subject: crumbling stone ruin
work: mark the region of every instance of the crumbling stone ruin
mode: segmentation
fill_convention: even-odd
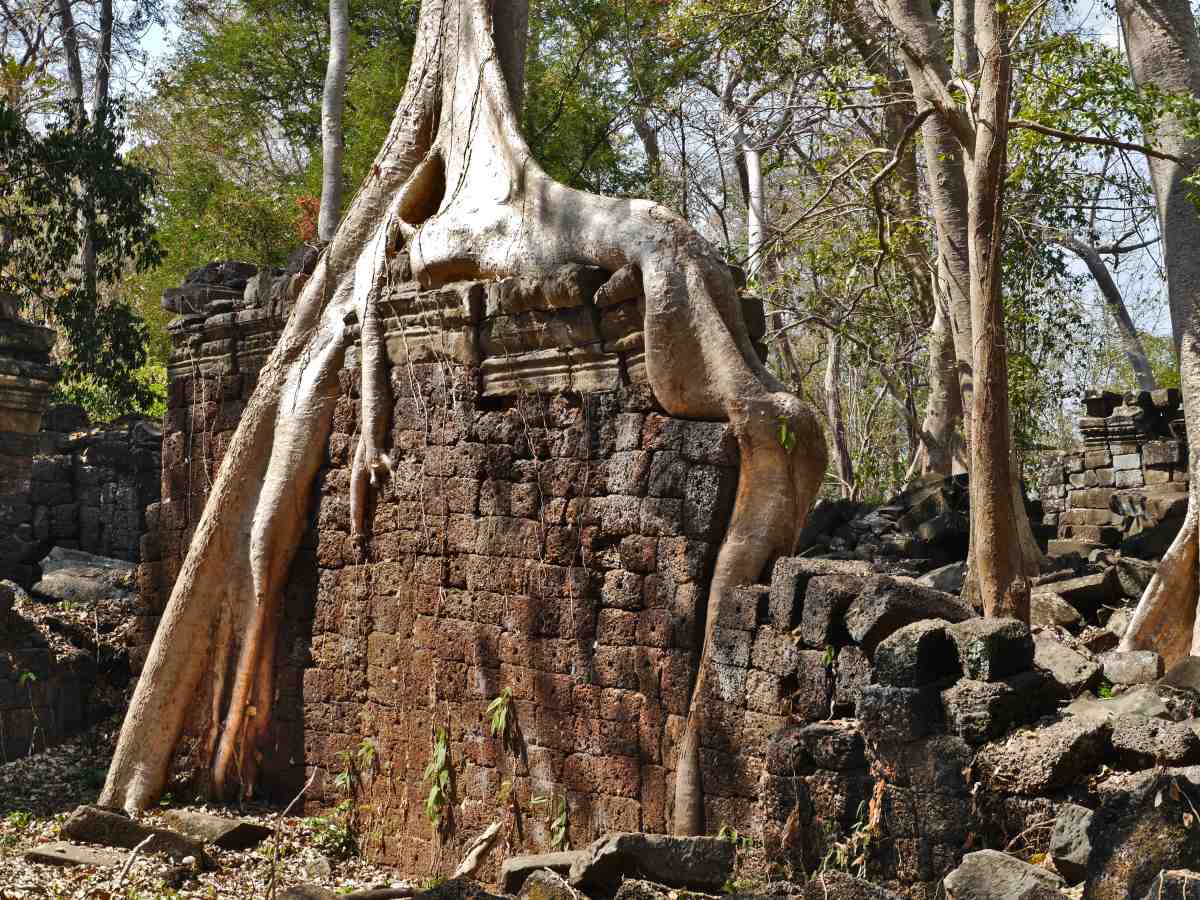
[[[1045,461],[1040,485],[1046,525],[1057,528],[1057,539],[1050,542],[1050,554],[1078,553],[1084,557],[1096,549],[1119,548],[1127,555],[1145,559],[1160,557],[1181,527],[1188,501],[1188,445],[1178,388],[1124,395],[1100,391],[1085,397],[1086,415],[1079,420],[1084,450],[1050,454]]]
[[[725,425],[666,417],[641,380],[636,314],[595,308],[587,270],[578,273],[572,301],[550,311],[530,309],[524,299],[548,287],[519,279],[454,285],[426,294],[400,283],[383,303],[395,410],[390,449],[396,473],[371,509],[366,541],[351,536],[349,462],[358,420],[358,362],[350,352],[302,552],[292,568],[275,656],[279,699],[265,790],[286,801],[311,778],[305,801],[310,810],[335,806],[345,795],[337,776],[367,746],[372,764],[356,776],[370,802],[362,825],[365,852],[415,871],[451,871],[469,842],[500,815],[499,798],[526,811],[521,839],[530,851],[552,849],[552,817],[531,812],[535,796],[566,814],[562,841],[582,848],[612,832],[663,832],[670,826],[672,774],[698,659],[701,598],[736,482],[736,455]],[[1034,629],[1009,620],[983,620],[957,597],[962,565],[911,578],[954,559],[965,532],[965,491],[954,481],[918,485],[885,507],[808,529],[808,555],[775,560],[767,583],[742,587],[723,604],[704,715],[707,725],[701,759],[707,824],[761,837],[766,852],[798,878],[850,858],[869,880],[906,897],[971,896],[962,885],[1011,877],[1058,891],[1075,882],[1148,885],[1176,851],[1158,853],[1159,868],[1127,872],[1108,849],[1083,855],[1070,824],[1085,814],[1117,823],[1092,838],[1096,847],[1144,826],[1146,784],[1175,783],[1167,819],[1200,787],[1200,741],[1188,673],[1163,673],[1154,655],[1115,652],[1121,626],[1154,567],[1117,556],[1070,557],[1034,589]],[[154,529],[139,576],[147,635],[167,594],[221,457],[280,321],[277,304],[255,273],[223,264],[196,275],[174,299],[190,311],[173,326],[170,403],[164,433],[162,500],[148,513]],[[441,745],[453,775],[453,794],[430,816],[423,770]],[[987,847],[1047,854],[1054,837],[1058,875]],[[1164,471],[1148,433],[1137,449],[1149,472]],[[511,724],[494,734],[488,709],[503,703]],[[282,293],[301,273],[269,275]],[[496,859],[477,874],[498,879]]]
[[[474,874],[522,896],[665,896],[663,884],[717,892],[733,870],[728,840],[655,838],[670,827],[677,752],[697,672],[706,584],[737,485],[737,452],[726,425],[665,416],[644,382],[636,298],[615,308],[597,308],[592,274],[581,268],[566,287],[523,280],[458,284],[426,293],[399,281],[382,302],[394,408],[389,451],[396,472],[369,509],[367,536],[352,535],[350,464],[360,401],[359,362],[349,353],[301,553],[292,567],[274,655],[278,699],[262,790],[286,803],[306,784],[305,808],[324,811],[357,791],[362,852],[412,872],[452,872],[476,836],[513,809],[520,818],[519,857],[486,857]],[[751,836],[786,894],[817,897],[1004,898],[1012,885],[1052,898],[1085,884],[1090,898],[1140,897],[1181,877],[1161,873],[1197,857],[1191,806],[1200,800],[1200,678],[1190,662],[1166,673],[1156,654],[1114,649],[1154,565],[1131,554],[1157,522],[1115,510],[1181,495],[1187,446],[1168,424],[1178,398],[1089,398],[1088,450],[1053,457],[1041,492],[1061,566],[1034,585],[1032,628],[1007,619],[984,620],[958,597],[967,531],[963,480],[922,481],[879,508],[822,504],[801,539],[802,555],[776,558],[761,582],[736,589],[721,605],[703,708],[701,764],[707,831]],[[126,613],[127,666],[137,669],[223,456],[308,261],[300,254],[284,272],[221,262],[197,271],[165,301],[184,311],[172,326],[169,406],[162,437],[161,498],[148,504],[138,566],[104,578]],[[99,678],[62,660],[35,696],[35,712],[79,729]],[[99,446],[148,450],[154,431],[134,422],[55,444],[75,454],[37,457],[29,473],[81,471]],[[39,597],[65,596],[89,564],[65,536],[47,560]],[[28,697],[14,670],[0,675],[0,714],[18,755],[29,735]],[[427,765],[443,750],[451,785],[442,803],[427,808]],[[1111,516],[1093,537],[1077,513],[1094,490],[1105,490]],[[33,638],[19,659],[57,658]],[[193,744],[186,742],[174,768],[186,778]],[[79,824],[112,812],[76,813]]]
[[[53,331],[0,314],[0,760],[7,761],[50,746],[85,729],[116,710],[129,675],[122,637],[133,608],[134,569],[146,531],[145,508],[160,493],[160,433],[158,424],[133,415],[93,429],[79,407],[46,407],[57,373],[50,361]]]

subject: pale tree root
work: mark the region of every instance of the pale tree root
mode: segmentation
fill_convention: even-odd
[[[392,133],[400,148],[384,148],[376,182],[363,191],[304,293],[255,393],[224,462],[134,696],[101,800],[133,810],[143,808],[160,792],[189,707],[212,710],[208,730],[214,794],[253,786],[258,747],[268,729],[274,640],[283,584],[308,514],[309,490],[325,444],[352,309],[363,326],[363,417],[352,482],[356,538],[365,536],[367,487],[387,470],[381,447],[389,416],[381,332],[374,306],[395,234],[405,237],[414,275],[425,288],[460,279],[550,274],[570,262],[597,265],[615,274],[605,295],[624,295],[640,282],[646,301],[645,337],[647,374],[658,402],[673,416],[729,421],[742,457],[733,516],[720,550],[706,608],[704,641],[676,778],[673,826],[676,833],[698,833],[704,825],[698,760],[713,632],[724,597],[736,586],[757,580],[771,557],[790,552],[824,472],[826,451],[816,416],[764,369],[748,338],[730,271],[707,242],[678,217],[654,203],[600,198],[556,184],[536,165],[519,133],[492,33],[493,5],[487,0],[425,0],[409,90],[414,96],[398,115]],[[211,702],[195,704],[206,662],[215,669],[202,692]],[[214,636],[230,636],[239,647],[214,646]],[[440,99],[421,86],[440,79]]]
[[[1182,527],[1160,562],[1157,570],[1141,597],[1119,646],[1121,650],[1151,649],[1160,653],[1165,666],[1169,668],[1189,655],[1200,655],[1200,624],[1196,615],[1200,581],[1198,566],[1198,540],[1200,533],[1195,503],[1190,503]]]
[[[306,520],[310,486],[328,433],[347,336],[346,319],[353,308],[353,270],[366,241],[380,230],[383,211],[430,148],[441,76],[437,68],[442,29],[435,3],[419,24],[413,72],[391,130],[369,178],[301,294],[277,346],[259,374],[258,383],[216,477],[132,697],[99,802],[135,813],[155,802],[166,784],[173,756],[186,730],[194,757],[191,761],[215,798],[229,797],[237,780],[243,796],[253,787],[258,756],[252,741],[261,740],[269,724],[274,636],[284,578]]]

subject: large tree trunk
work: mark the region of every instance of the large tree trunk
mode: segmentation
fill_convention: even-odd
[[[853,464],[846,433],[845,416],[840,394],[841,358],[841,340],[836,330],[830,329],[827,336],[826,368],[824,382],[826,413],[833,443],[836,474],[841,486],[842,497],[853,500],[856,494]]]
[[[1194,443],[1200,432],[1200,322],[1197,318],[1200,290],[1200,218],[1192,201],[1193,189],[1186,181],[1200,155],[1200,143],[1175,115],[1167,113],[1152,123],[1154,146],[1186,162],[1150,157],[1148,161],[1159,218],[1173,332],[1179,355],[1186,427]],[[1120,645],[1124,649],[1158,649],[1168,667],[1186,655],[1200,655],[1200,629],[1196,613],[1198,586],[1197,553],[1200,480],[1199,453],[1191,452],[1189,504],[1184,524],[1142,597]],[[1118,0],[1117,9],[1124,32],[1130,66],[1136,86],[1171,94],[1200,97],[1200,42],[1189,0]]]
[[[343,115],[345,103],[346,76],[349,48],[348,0],[329,0],[329,21],[330,31],[329,50],[322,104],[322,175],[323,179],[318,224],[318,238],[324,243],[333,239],[340,217],[343,194],[343,164],[344,148]]]
[[[901,38],[901,52],[919,107],[935,110],[923,126],[932,205],[937,232],[939,289],[945,292],[959,365],[960,393],[969,424],[967,438],[971,464],[971,548],[964,594],[991,615],[1028,614],[1028,576],[1038,571],[1042,557],[1027,516],[1013,455],[1007,391],[1007,366],[1000,284],[1000,252],[1003,230],[1002,197],[1007,131],[1007,100],[1011,79],[1002,16],[988,0],[954,0],[954,68],[966,76],[955,83],[975,101],[975,110],[966,109],[955,100],[940,25],[927,0],[888,0],[887,15]],[[968,77],[979,71],[978,97]],[[977,427],[986,429],[983,438],[974,434]]]
[[[758,578],[771,556],[790,551],[825,470],[825,445],[814,413],[789,394],[759,362],[744,327],[731,273],[716,251],[680,218],[651,202],[601,198],[554,183],[537,164],[519,133],[514,98],[520,66],[503,55],[522,43],[511,34],[495,38],[515,4],[493,4],[486,0],[424,0],[407,88],[383,151],[302,293],[227,451],[133,696],[101,800],[131,810],[145,808],[162,790],[172,755],[187,725],[194,758],[208,767],[212,794],[249,793],[255,782],[256,750],[271,716],[273,645],[282,589],[308,514],[311,482],[323,454],[348,333],[345,321],[355,307],[362,325],[363,419],[352,479],[352,516],[356,535],[362,534],[363,498],[373,476],[389,464],[381,448],[390,409],[376,305],[387,257],[401,235],[416,278],[425,288],[460,279],[550,274],[569,262],[601,266],[623,286],[640,279],[646,300],[645,338],[649,381],[659,402],[672,414],[729,421],[740,447],[741,466],[734,512],[717,559],[706,610],[704,646],[676,774],[674,830],[693,834],[704,829],[699,772],[699,735],[716,612],[729,590]],[[782,421],[796,439],[787,446],[778,439]]]

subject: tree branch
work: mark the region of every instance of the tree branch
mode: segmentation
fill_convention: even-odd
[[[1116,139],[1081,134],[1062,130],[1028,120],[1014,118],[1009,120],[1010,128],[1028,130],[1069,142],[1098,146],[1109,147],[1129,152],[1141,153],[1149,157],[1166,160],[1190,166],[1189,162],[1183,158],[1145,145],[1121,141]]]

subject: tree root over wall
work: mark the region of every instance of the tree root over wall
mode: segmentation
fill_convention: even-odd
[[[519,3],[482,0],[424,0],[407,89],[375,166],[301,295],[222,462],[127,714],[100,802],[133,811],[147,807],[160,794],[182,735],[189,735],[189,757],[207,770],[209,792],[217,798],[252,792],[272,705],[274,644],[287,573],[306,523],[313,479],[323,455],[345,349],[354,337],[345,321],[356,311],[362,334],[362,424],[352,480],[352,517],[359,537],[368,488],[390,465],[383,449],[390,408],[380,325],[375,309],[392,253],[407,251],[417,281],[426,289],[460,279],[550,274],[567,263],[593,264],[613,273],[603,293],[646,297],[645,341],[648,376],[658,402],[673,416],[729,421],[739,442],[741,469],[733,517],[720,549],[710,590],[702,655],[676,774],[673,829],[695,834],[704,828],[698,756],[708,664],[718,604],[732,587],[758,579],[771,557],[790,551],[823,476],[827,452],[817,418],[761,365],[747,335],[730,272],[711,246],[677,215],[654,203],[598,197],[557,184],[540,169],[519,132],[512,98],[521,94]]]

